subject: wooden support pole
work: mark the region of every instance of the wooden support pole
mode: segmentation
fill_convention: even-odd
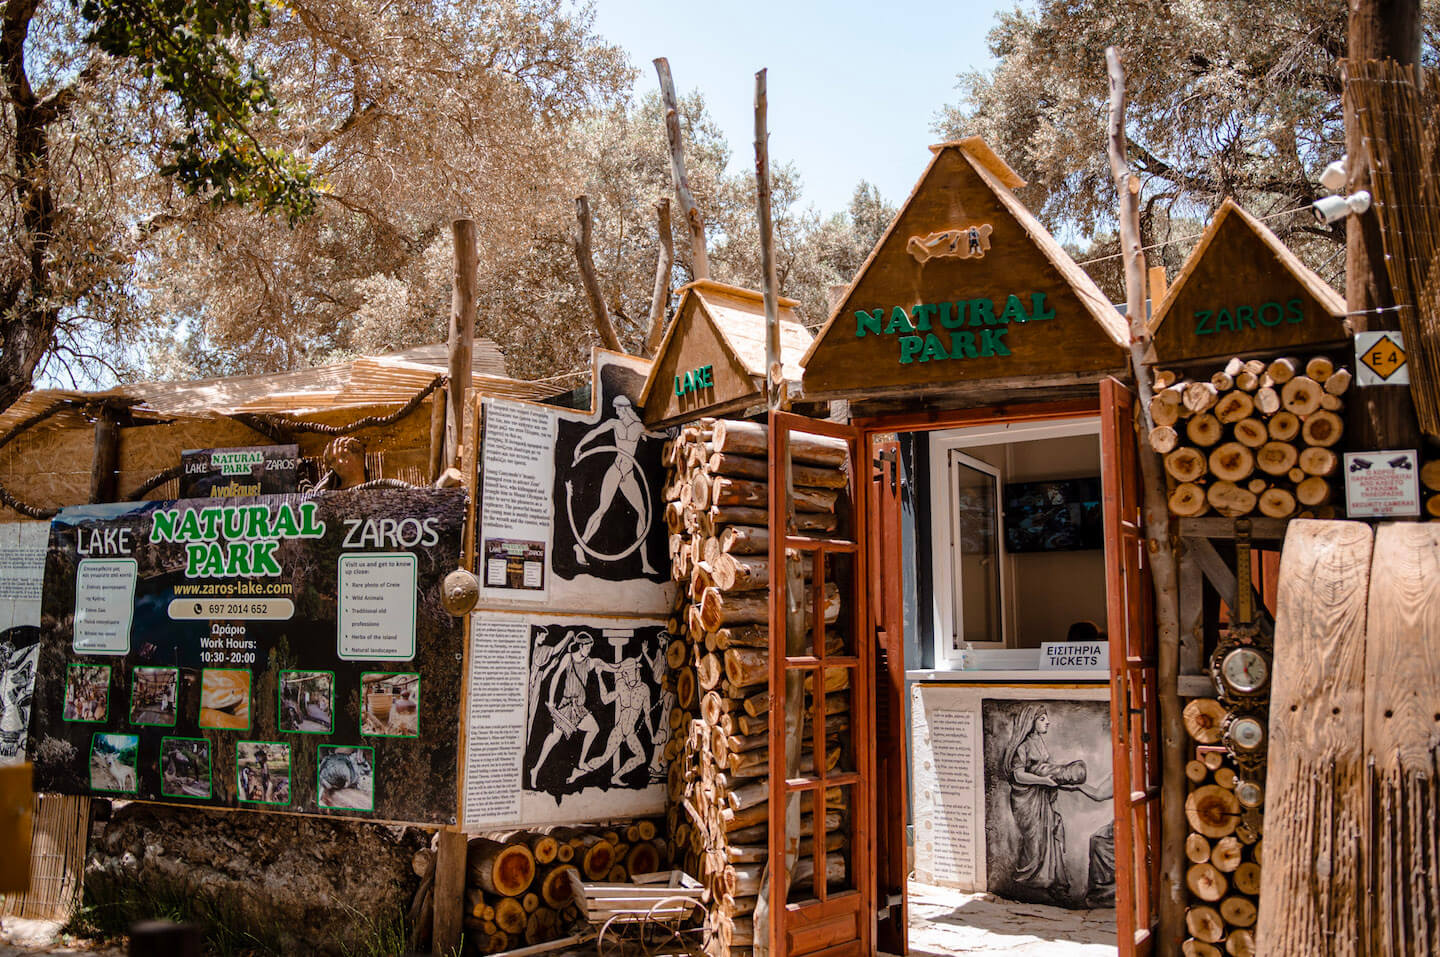
[[[437,481],[446,467],[446,461],[444,456],[446,432],[446,409],[448,401],[449,384],[440,386],[431,397],[431,418],[427,474],[431,483]]]
[[[771,185],[768,161],[768,150],[766,70],[762,69],[755,74],[755,167],[757,186],[757,202],[766,329],[766,368],[768,409],[775,410],[781,409],[784,401],[780,392],[783,382],[778,315],[778,286],[773,247],[773,228],[771,214]]]
[[[467,862],[467,836],[459,830],[443,830],[438,833],[438,844],[435,868],[433,919],[433,953],[447,955],[460,950],[463,925]]]
[[[1171,534],[1164,475],[1158,454],[1146,442],[1136,441],[1142,473],[1145,527],[1155,601],[1157,637],[1157,693],[1160,718],[1162,768],[1159,912],[1159,939],[1155,953],[1176,953],[1184,937],[1185,888],[1183,875],[1184,843],[1188,830],[1183,809],[1186,786],[1184,772],[1186,743],[1178,694],[1180,638],[1177,570]],[[1111,169],[1120,197],[1120,225],[1127,293],[1127,316],[1131,333],[1131,362],[1144,422],[1141,434],[1147,435],[1154,426],[1149,413],[1153,397],[1149,376],[1143,358],[1149,335],[1145,304],[1145,272],[1139,224],[1139,180],[1129,172],[1125,128],[1125,75],[1118,51],[1112,47],[1106,51],[1110,96],[1108,150]],[[1134,926],[1135,933],[1149,929]]]
[[[572,239],[572,243],[587,300],[590,306],[595,327],[604,347],[614,352],[624,352],[608,312],[593,263],[592,244],[592,220],[586,195],[580,195],[575,201],[579,229]]]
[[[452,284],[453,288],[448,341],[449,367],[449,405],[447,411],[444,460],[447,467],[460,467],[464,439],[464,421],[472,377],[472,355],[476,308],[478,257],[475,222],[469,219],[458,219],[452,222],[453,260]]]
[[[660,246],[657,258],[657,266],[651,305],[649,329],[644,345],[644,354],[653,359],[662,339],[669,296],[670,280],[674,262],[674,251],[669,198],[662,198],[656,203],[657,221],[657,233]]]
[[[95,424],[90,497],[91,503],[106,503],[115,501],[117,495],[120,434],[119,416],[115,408],[107,403],[102,406]]]
[[[1384,245],[1378,217],[1373,212],[1345,217],[1347,321],[1355,331],[1400,330],[1399,316],[1387,268]],[[1421,51],[1420,0],[1349,0],[1346,57],[1352,60],[1393,60],[1401,64],[1417,64]],[[1361,390],[1349,407],[1347,416],[1352,448],[1362,450],[1421,448],[1421,437],[1410,388],[1376,387]],[[1371,150],[1385,147],[1364,138],[1356,114],[1357,107],[1346,79],[1342,97],[1348,172],[1347,193],[1372,188],[1370,178],[1374,168]],[[1407,344],[1413,350],[1420,344]]]
[[[684,153],[679,120],[678,102],[667,59],[663,57],[654,60],[660,84],[665,111],[665,122],[671,157],[671,172],[682,215],[689,231],[692,260],[693,279],[707,279],[709,274],[703,218],[690,191],[684,160]]]

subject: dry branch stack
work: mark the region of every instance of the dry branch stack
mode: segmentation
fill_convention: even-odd
[[[667,652],[677,705],[670,718],[669,824],[676,858],[706,885],[711,895],[705,947],[710,956],[749,955],[753,942],[752,916],[768,859],[769,785],[769,694],[770,648],[784,646],[784,635],[772,640],[769,631],[769,585],[776,576],[769,563],[770,542],[767,427],[757,422],[705,419],[684,427],[666,446],[665,513],[669,529],[672,577],[684,586],[671,623],[675,638]],[[793,433],[790,441],[799,532],[820,536],[834,534],[848,482],[845,444],[822,437]],[[817,815],[810,799],[802,801],[802,830],[813,835],[817,818],[823,826],[826,879],[832,883],[844,880],[849,849],[841,826],[847,811],[841,791],[831,789]],[[822,758],[833,769],[849,746],[848,671],[835,668],[826,676]],[[802,773],[813,771],[816,760],[813,687],[806,685],[807,732],[802,747]],[[793,886],[802,889],[815,886],[813,837],[803,840]],[[826,583],[821,614],[827,623],[839,620],[842,602],[837,586]],[[826,653],[839,654],[843,644],[833,629],[826,628]],[[814,569],[807,559],[801,564],[808,595]]]
[[[1184,710],[1184,722],[1194,746],[1195,758],[1185,765],[1190,788],[1184,809],[1191,829],[1184,846],[1187,859],[1186,882],[1190,897],[1186,915],[1187,938],[1181,952],[1187,955],[1227,955],[1249,957],[1255,953],[1255,936],[1263,847],[1261,832],[1263,807],[1244,807],[1235,791],[1242,778],[1221,744],[1227,709],[1219,702],[1208,697],[1191,699]]]
[[[1258,513],[1271,518],[1334,518],[1335,481],[1340,472],[1340,456],[1335,449],[1343,433],[1344,399],[1351,383],[1351,373],[1323,355],[1304,361],[1284,356],[1270,361],[1234,358],[1208,378],[1176,380],[1173,372],[1159,372],[1150,410],[1155,425],[1148,438],[1153,449],[1163,456],[1169,485],[1171,514],[1194,518],[1212,511],[1230,519]]]
[[[657,822],[644,819],[627,824],[545,828],[532,831],[516,831],[472,837],[467,844],[467,888],[463,914],[468,940],[475,953],[490,954],[565,937],[581,919],[567,875],[578,872],[583,881],[618,882],[629,880],[631,875],[665,869],[669,860],[668,849],[657,839]]]

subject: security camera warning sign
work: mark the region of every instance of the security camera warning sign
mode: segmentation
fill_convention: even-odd
[[[1420,514],[1421,506],[1418,476],[1418,456],[1415,450],[1348,453],[1344,455],[1347,515],[1352,518],[1414,517]]]

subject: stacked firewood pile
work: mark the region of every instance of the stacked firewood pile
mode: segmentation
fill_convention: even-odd
[[[1157,371],[1150,410],[1154,425],[1148,438],[1153,449],[1162,455],[1170,483],[1169,509],[1177,517],[1196,517],[1214,511],[1229,518],[1257,513],[1273,518],[1335,517],[1333,477],[1340,472],[1340,458],[1333,449],[1343,434],[1343,396],[1350,387],[1352,374],[1321,355],[1305,361],[1282,357],[1272,361],[1231,359],[1208,379],[1178,380],[1172,371]]]
[[[754,939],[753,916],[768,858],[770,648],[784,648],[785,638],[769,634],[770,541],[767,427],[758,423],[703,419],[666,444],[664,455],[669,471],[665,494],[673,578],[683,585],[671,632],[677,636],[666,652],[677,706],[671,717],[669,820],[677,857],[711,892],[705,951],[711,955],[749,955]],[[799,532],[822,536],[834,534],[847,481],[844,442],[794,432],[790,441]],[[830,669],[825,679],[824,762],[834,770],[849,740],[848,669]],[[832,883],[845,880],[844,795],[831,788],[822,807],[826,879]],[[806,685],[801,774],[815,769],[813,687]],[[814,886],[814,840],[803,839],[791,886],[802,889]],[[836,622],[842,606],[836,584],[824,585],[823,620]],[[802,835],[814,835],[813,802],[808,795],[801,800]],[[826,630],[826,654],[841,654],[844,643],[833,628]],[[808,558],[802,563],[807,597],[807,630],[812,626],[809,596],[813,570]]]
[[[1262,789],[1250,794],[1247,807],[1236,793],[1247,786],[1221,742],[1227,710],[1214,699],[1200,698],[1189,701],[1184,713],[1185,726],[1195,744],[1196,757],[1185,766],[1190,788],[1185,807],[1191,831],[1186,840],[1186,853],[1189,863],[1185,879],[1192,900],[1185,917],[1189,937],[1182,946],[1185,957],[1218,957],[1223,952],[1234,957],[1250,957],[1256,949],[1254,930],[1258,913],[1263,844],[1261,828],[1263,818]]]
[[[468,842],[464,922],[474,953],[489,954],[553,940],[568,934],[581,917],[572,897],[571,873],[586,881],[623,883],[635,874],[655,872],[668,866],[668,853],[657,837],[657,822],[643,819],[627,825],[546,828],[473,837]]]

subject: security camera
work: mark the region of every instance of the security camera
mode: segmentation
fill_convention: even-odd
[[[1333,195],[1320,198],[1312,203],[1312,209],[1319,223],[1323,225],[1331,225],[1345,218],[1351,211],[1344,196]]]
[[[1345,198],[1346,205],[1350,212],[1357,214],[1362,214],[1370,208],[1372,200],[1371,194],[1365,190],[1359,190]]]
[[[1348,157],[1343,155],[1341,159],[1326,166],[1319,178],[1320,185],[1333,193],[1343,188],[1348,178]]]

